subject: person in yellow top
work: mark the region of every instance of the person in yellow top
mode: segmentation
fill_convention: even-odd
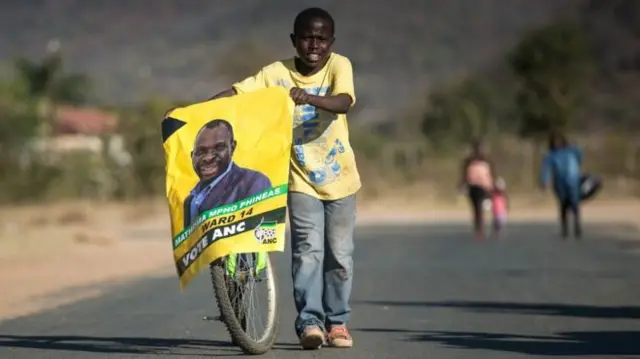
[[[353,266],[352,254],[354,249],[353,237],[355,224],[356,206],[355,194],[362,186],[350,142],[346,115],[356,101],[352,65],[348,58],[332,51],[335,25],[332,16],[325,10],[318,8],[307,8],[296,16],[291,40],[296,50],[297,56],[269,64],[252,76],[233,84],[231,88],[215,95],[213,99],[280,85],[288,90],[295,104],[292,155],[288,202],[292,239],[292,270],[295,302],[298,315],[294,325],[303,349],[315,349],[321,347],[325,338],[329,346],[347,348],[354,344],[346,327],[351,311],[349,303],[352,288]]]

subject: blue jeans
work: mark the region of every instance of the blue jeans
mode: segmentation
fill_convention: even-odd
[[[292,270],[294,300],[298,314],[294,324],[298,337],[308,325],[315,325],[325,330],[332,325],[346,324],[350,315],[349,301],[352,289],[353,271],[353,263],[352,256],[354,249],[353,235],[355,226],[356,206],[355,194],[340,200],[324,201],[302,193],[290,192],[288,199],[289,214],[291,226]]]

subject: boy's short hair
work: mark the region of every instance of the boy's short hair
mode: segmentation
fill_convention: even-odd
[[[327,22],[331,25],[332,33],[335,33],[335,23],[333,17],[329,13],[329,12],[321,8],[315,7],[311,7],[303,10],[297,15],[294,21],[294,34],[301,32],[304,28],[306,26],[314,19],[319,19],[323,20]]]

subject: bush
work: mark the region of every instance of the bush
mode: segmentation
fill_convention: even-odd
[[[426,110],[422,120],[422,131],[434,148],[442,150],[449,150],[461,143],[468,143],[475,139],[490,136],[506,129],[512,109],[512,104],[507,94],[488,79],[477,77],[470,77],[465,79],[460,83],[448,88],[443,88],[433,92],[428,98]]]
[[[165,188],[165,169],[164,150],[162,144],[161,123],[169,109],[176,107],[167,100],[155,99],[139,107],[123,112],[121,118],[122,123],[120,131],[124,142],[124,146],[131,156],[131,163],[123,172],[115,174],[124,187],[120,189],[120,193],[125,197],[152,196],[150,195],[164,194]]]
[[[34,103],[29,101],[20,101],[10,93],[4,91],[0,96],[0,154],[0,187],[4,190],[0,191],[0,202],[19,202],[41,198],[46,195],[53,181],[59,174],[59,170],[49,163],[34,147],[35,134],[38,128],[39,122]]]

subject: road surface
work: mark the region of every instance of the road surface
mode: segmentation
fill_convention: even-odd
[[[453,225],[367,228],[358,228],[352,328],[356,346],[347,352],[331,349],[309,352],[299,351],[291,326],[294,316],[291,300],[288,253],[276,255],[282,295],[281,328],[278,344],[265,358],[471,358],[640,358],[640,257],[634,253],[633,242],[621,242],[596,233],[593,227],[583,242],[561,242],[555,236],[556,227],[542,224],[512,225],[509,237],[503,242],[476,243],[468,237],[467,228]],[[230,344],[222,323],[201,320],[204,316],[217,315],[208,278],[201,274],[183,294],[179,292],[176,277],[145,279],[131,285],[110,288],[108,295],[27,317],[0,323],[0,358],[83,358],[151,358],[234,357],[242,354]]]

